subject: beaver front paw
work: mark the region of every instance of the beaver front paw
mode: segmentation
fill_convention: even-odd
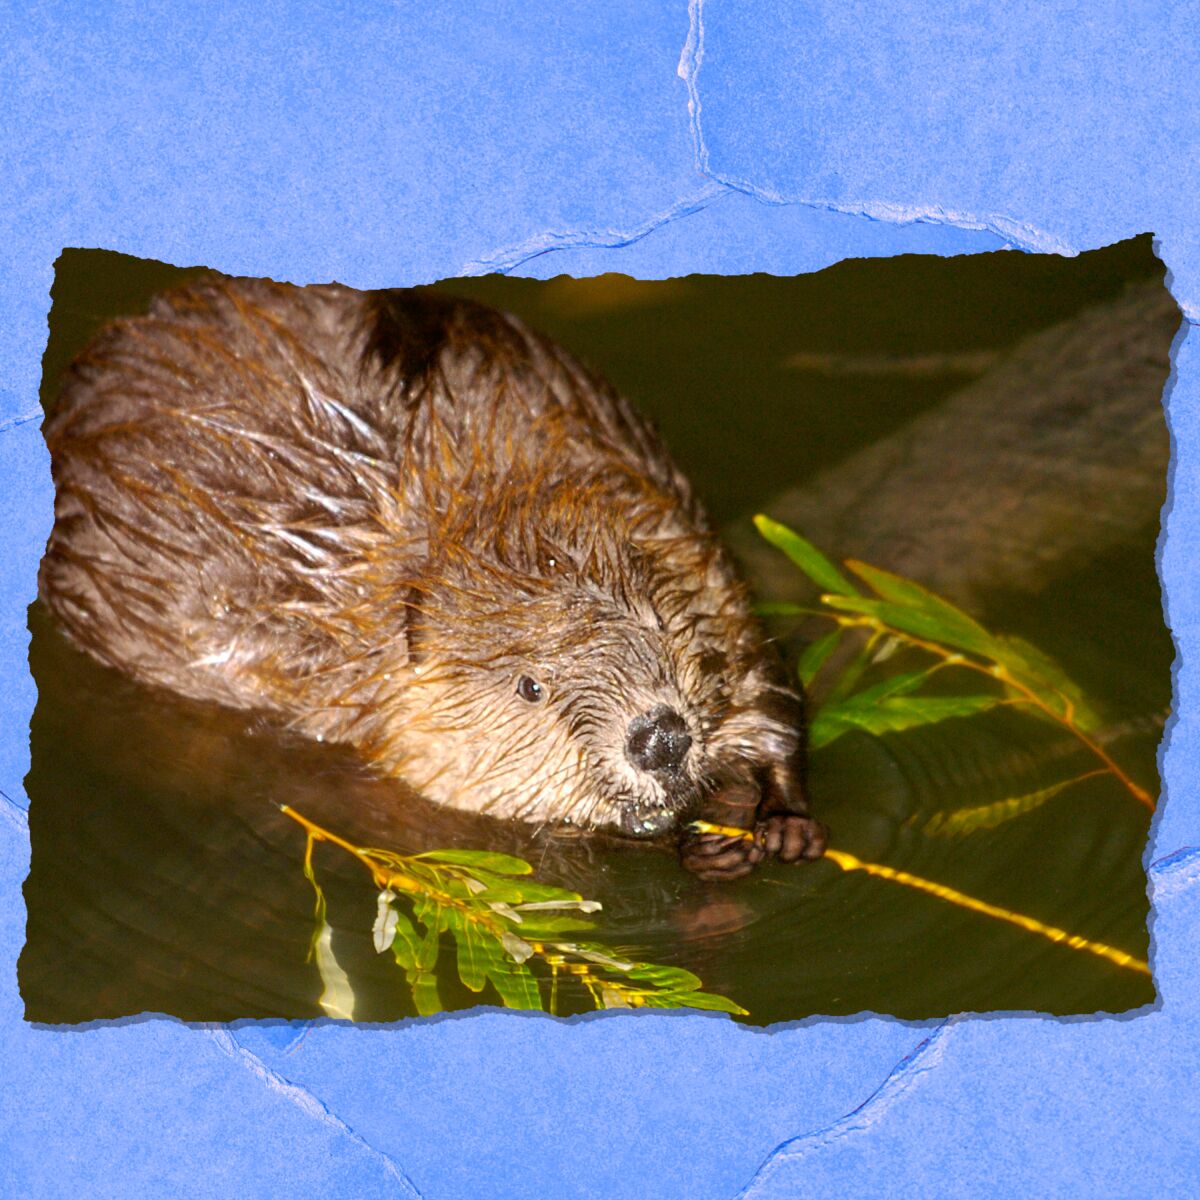
[[[811,817],[790,813],[775,813],[758,822],[755,831],[755,842],[760,840],[767,856],[777,857],[781,862],[790,863],[801,860],[810,861],[816,860],[824,853],[828,832],[826,826]]]
[[[703,880],[729,881],[747,875],[768,857],[787,863],[816,860],[824,853],[828,829],[821,823],[807,816],[777,812],[757,821],[753,830],[744,831],[717,827],[690,832],[680,845],[680,864]]]
[[[680,862],[683,867],[704,880],[733,880],[752,872],[767,854],[757,835],[746,832],[733,833],[693,832],[680,843]]]

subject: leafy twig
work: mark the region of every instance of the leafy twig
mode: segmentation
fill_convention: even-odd
[[[817,748],[855,727],[873,733],[892,732],[986,710],[1005,703],[1023,706],[1033,715],[1061,726],[1077,739],[1132,796],[1153,812],[1154,798],[1125,772],[1093,735],[1102,722],[1078,687],[1051,658],[1023,639],[991,633],[961,609],[910,580],[854,560],[846,560],[844,572],[802,536],[761,514],[754,520],[762,536],[782,551],[821,589],[821,609],[809,610],[835,622],[838,628],[811,645],[800,660],[799,675],[806,686],[831,657],[846,629],[863,628],[870,634],[867,646],[849,665],[825,704],[818,709],[811,722],[811,742]],[[893,643],[931,655],[938,661],[928,669],[906,673],[856,692],[854,687],[879,646]],[[1002,693],[972,692],[955,696],[915,694],[937,667],[960,667],[986,677],[1002,687]]]
[[[404,974],[420,1016],[442,1011],[436,973],[442,933],[449,933],[455,941],[457,974],[465,986],[478,994],[490,983],[506,1008],[557,1011],[560,978],[573,978],[598,1008],[640,1007],[709,1009],[747,1016],[747,1011],[728,998],[701,990],[701,979],[682,968],[637,962],[598,942],[574,940],[571,935],[592,931],[594,923],[569,914],[598,912],[601,905],[574,892],[529,880],[533,868],[522,859],[492,851],[446,850],[404,856],[384,849],[357,846],[307,819],[287,805],[280,809],[304,828],[307,835],[304,870],[317,895],[317,926],[312,945],[324,980],[329,963],[319,955],[328,942],[324,898],[312,868],[313,845],[324,840],[350,854],[369,870],[379,893],[373,936],[377,952],[391,951]],[[339,996],[335,1015],[347,1016],[345,999]],[[535,963],[548,972],[548,979],[535,975],[530,966]],[[543,1002],[543,986],[548,987],[548,1004]]]

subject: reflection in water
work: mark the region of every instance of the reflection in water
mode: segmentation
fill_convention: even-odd
[[[344,752],[276,734],[255,719],[146,693],[73,651],[34,608],[32,662],[39,689],[29,782],[33,863],[26,889],[30,925],[19,977],[29,1019],[63,1023],[159,1010],[194,1020],[319,1015],[320,980],[307,959],[314,896],[302,873],[304,833],[277,810],[283,802],[355,841],[410,852],[453,846],[499,849],[527,857],[542,879],[604,902],[597,937],[645,961],[680,964],[747,1008],[754,1023],[869,1009],[915,1018],[967,1010],[1028,1009],[1056,1013],[1126,1009],[1153,999],[1149,979],[891,884],[841,872],[832,864],[770,868],[735,884],[703,884],[681,870],[666,848],[524,833],[509,825],[426,805],[394,783],[370,778]],[[952,723],[883,740],[848,735],[814,756],[812,781],[816,808],[835,830],[835,844],[864,859],[888,863],[1144,957],[1147,949],[1145,883],[1139,860],[1148,818],[1111,779],[1090,779],[1018,821],[958,838],[932,837],[923,829],[932,813],[1024,794],[1089,769],[1090,762],[1053,730],[1011,716]],[[324,845],[315,857],[339,961],[351,980],[357,1020],[388,1020],[412,1014],[411,999],[391,958],[372,949],[375,892],[359,863]],[[1126,762],[1152,779],[1155,734],[1149,731],[1119,747]],[[447,1007],[497,1000],[467,992],[451,973],[440,981]],[[565,1011],[590,1007],[566,994]]]

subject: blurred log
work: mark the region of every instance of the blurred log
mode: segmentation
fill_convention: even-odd
[[[891,435],[777,497],[764,511],[799,531],[832,556],[857,558],[911,577],[968,607],[978,608],[991,591],[1034,593],[1104,554],[1144,539],[1155,526],[1166,494],[1169,442],[1162,404],[1172,339],[1180,327],[1181,314],[1162,282],[1132,284],[1118,299],[1089,309],[1059,325],[1023,340],[989,372]],[[760,597],[801,600],[811,595],[801,574],[760,539],[747,518],[725,531]]]

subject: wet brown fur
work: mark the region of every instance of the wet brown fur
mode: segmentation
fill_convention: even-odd
[[[40,577],[40,593],[70,637],[90,654],[148,684],[238,708],[269,710],[309,737],[353,745],[383,772],[402,776],[439,802],[510,818],[657,834],[708,804],[725,821],[760,830],[756,850],[707,839],[699,848],[754,864],[767,851],[794,858],[820,853],[818,826],[784,846],[776,814],[803,814],[801,710],[750,614],[747,596],[690,489],[651,428],[607,384],[510,315],[424,290],[362,293],[335,286],[298,288],[251,280],[215,280],[164,294],[144,316],[114,322],[73,364],[47,431],[57,489],[55,525]],[[657,703],[683,712],[694,743],[683,770],[670,778],[640,775],[623,755],[628,722]],[[516,694],[523,674],[543,684],[544,700],[531,706]]]

